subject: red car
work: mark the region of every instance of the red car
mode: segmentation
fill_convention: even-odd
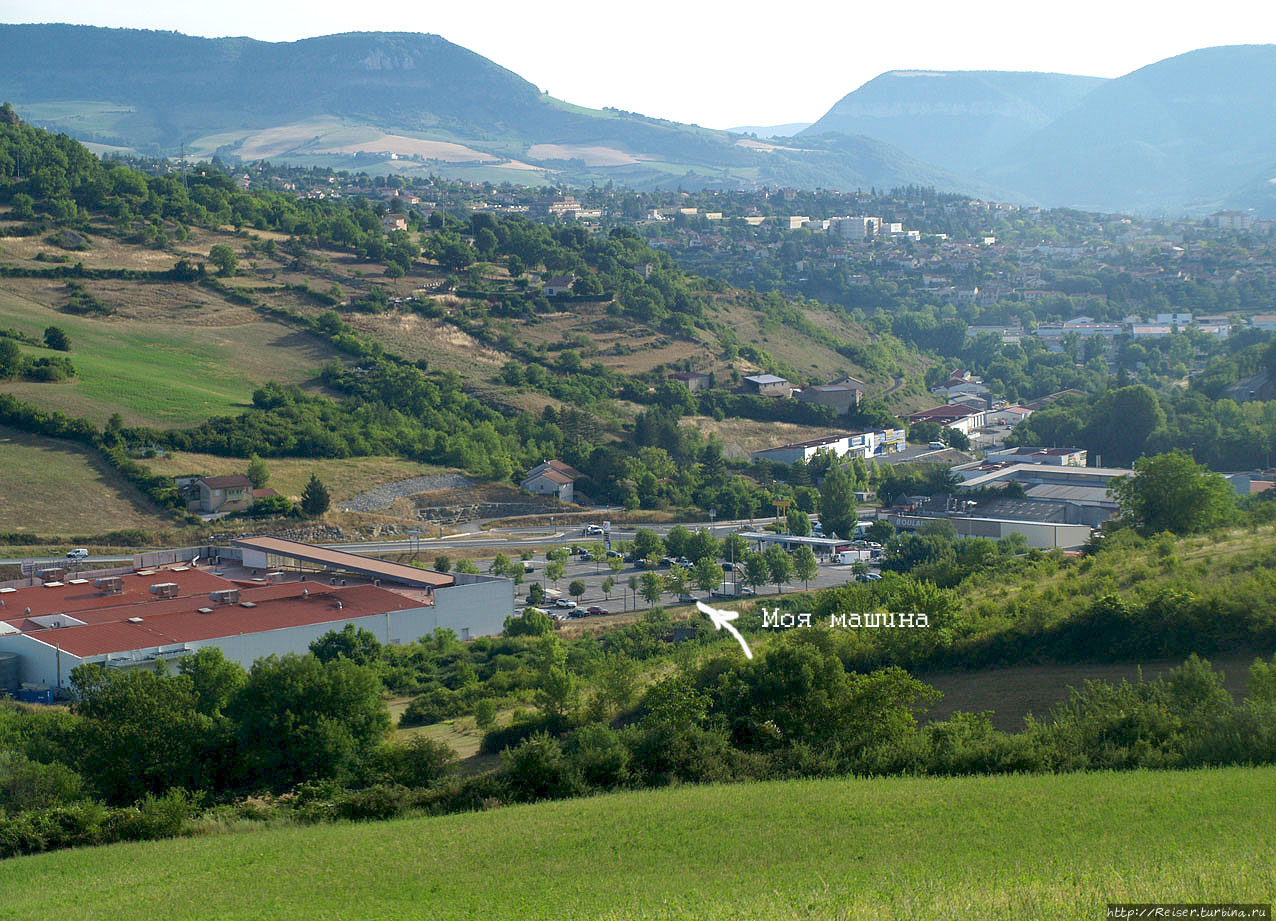
[[[586,610],[586,614],[591,616],[608,615],[609,611],[599,606],[591,606]]]

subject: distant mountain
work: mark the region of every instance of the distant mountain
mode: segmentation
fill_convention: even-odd
[[[1048,205],[1066,205],[1088,209],[1158,212],[1210,211],[1223,204],[1236,208],[1261,206],[1268,215],[1276,204],[1269,181],[1276,176],[1276,44],[1206,48],[1155,63],[1099,87],[1072,109],[1007,152],[983,174]]]
[[[759,138],[766,139],[781,137],[793,137],[810,126],[810,122],[796,122],[779,125],[769,126],[743,126],[727,129],[730,133],[741,134],[752,134]]]
[[[188,153],[382,171],[427,172],[525,184],[621,181],[635,187],[784,185],[844,189],[917,183],[959,192],[980,187],[950,170],[936,168],[880,142],[854,138],[778,144],[614,110],[589,110],[554,99],[509,70],[435,35],[400,33],[349,33],[286,43],[268,43],[245,38],[205,39],[172,33],[59,25],[0,25],[0,100],[11,100],[24,118],[92,143],[94,148],[174,156],[183,145]]]
[[[1047,73],[980,71],[893,71],[880,75],[841,99],[820,119],[802,132],[803,137],[833,132],[846,135],[864,135],[894,145],[914,157],[935,163],[956,172],[973,174],[1077,104],[1085,96],[1105,81],[1100,78]]]

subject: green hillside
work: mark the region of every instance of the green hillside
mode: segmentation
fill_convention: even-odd
[[[0,97],[16,104],[34,121],[104,148],[174,156],[182,145],[194,155],[389,171],[460,176],[474,180],[526,184],[616,182],[635,187],[780,185],[849,189],[915,184],[955,190],[973,188],[965,179],[915,159],[881,141],[846,139],[839,143],[761,145],[733,134],[612,109],[593,110],[553,99],[516,74],[437,35],[406,33],[346,33],[277,44],[242,38],[203,39],[174,33],[61,25],[0,25]]]
[[[0,862],[5,917],[17,921],[51,917],[121,921],[155,918],[292,919],[575,919],[844,919],[951,918],[1062,921],[1100,917],[1106,902],[1271,902],[1276,874],[1276,768],[994,778],[838,780],[690,787],[442,817],[209,835],[192,839],[95,848]]]

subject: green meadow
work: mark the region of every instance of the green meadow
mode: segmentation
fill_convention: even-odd
[[[197,837],[55,853],[0,862],[0,915],[7,919],[373,919],[528,921],[532,919],[696,919],[939,919],[1069,921],[1101,918],[1108,901],[1169,902],[1272,901],[1276,878],[1276,767],[1036,776],[852,779],[683,787],[429,818],[303,827],[209,829]]]
[[[193,325],[176,320],[160,323],[113,317],[105,319],[70,315],[12,293],[0,293],[0,327],[12,327],[40,337],[46,326],[57,325],[68,333],[73,347],[68,355],[77,370],[75,379],[56,383],[8,382],[2,389],[38,406],[88,418],[100,424],[116,411],[130,424],[165,427],[195,424],[212,416],[237,412],[250,402],[253,390],[265,382],[300,383],[314,379],[334,353],[318,339],[269,321],[258,320],[222,326]],[[184,293],[176,288],[171,293],[175,300]]]

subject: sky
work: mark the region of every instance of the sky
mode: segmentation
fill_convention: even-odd
[[[1065,4],[1014,0],[885,2],[881,0],[766,0],[648,0],[621,4],[604,0],[443,0],[382,0],[371,5],[316,0],[308,3],[236,0],[192,4],[163,0],[0,0],[0,22],[55,22],[170,30],[208,37],[234,35],[279,42],[345,31],[432,32],[489,58],[559,98],[585,106],[606,106],[713,128],[814,121],[843,96],[884,71],[900,69],[1049,71],[1115,77],[1169,56],[1211,45],[1276,42],[1276,4],[1268,0],[1160,0],[1072,0]]]

